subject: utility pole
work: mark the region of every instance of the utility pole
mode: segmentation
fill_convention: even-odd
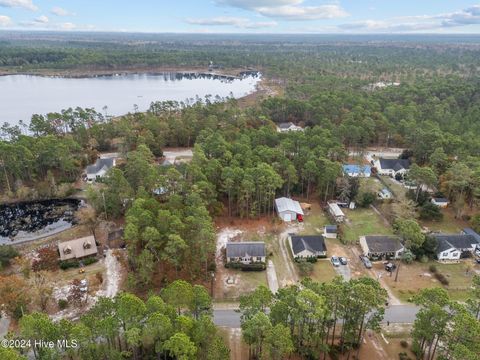
[[[398,262],[398,264],[395,278],[395,282],[399,281],[398,280],[398,277],[399,271],[401,264],[401,262]]]
[[[106,203],[105,198],[104,191],[102,191],[102,196],[104,208],[105,213],[105,217],[108,222],[108,217]]]

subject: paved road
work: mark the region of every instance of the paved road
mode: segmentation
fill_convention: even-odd
[[[382,323],[387,323],[388,320],[391,324],[400,323],[405,323],[409,324],[414,322],[416,314],[419,308],[415,306],[407,305],[396,305],[390,307],[386,309],[384,318]],[[239,313],[232,309],[219,309],[214,311],[214,323],[218,326],[226,327],[231,328],[240,328],[240,313]]]

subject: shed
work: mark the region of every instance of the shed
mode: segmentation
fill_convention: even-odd
[[[296,221],[299,217],[301,218],[304,214],[299,202],[286,197],[282,197],[275,200],[275,206],[278,214],[281,219],[286,222]]]
[[[384,188],[378,193],[378,197],[382,199],[391,199],[392,197],[392,193],[386,188]]]
[[[324,226],[323,236],[326,238],[337,238],[337,232],[338,230],[337,225],[328,225]]]
[[[444,198],[432,198],[431,201],[431,203],[441,208],[447,208],[449,204],[449,203],[448,199]]]
[[[332,216],[336,222],[343,222],[345,219],[345,215],[336,202],[329,202],[328,204],[328,208],[329,212]]]
[[[98,251],[97,248],[94,237],[93,236],[85,237],[64,242],[58,243],[58,248],[61,260],[80,259],[89,256],[96,255]]]

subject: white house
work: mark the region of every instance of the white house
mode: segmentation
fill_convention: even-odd
[[[370,177],[371,175],[371,166],[365,165],[344,164],[346,165],[343,165],[343,173],[351,177]]]
[[[327,256],[327,250],[323,236],[319,235],[307,236],[297,236],[293,235],[289,237],[290,241],[290,244],[293,256],[296,258],[325,257]]]
[[[337,225],[325,225],[323,231],[323,237],[328,238],[337,238],[337,234],[338,230]]]
[[[264,242],[228,242],[226,245],[226,257],[227,263],[234,262],[239,262],[245,264],[257,263],[259,262],[266,263],[266,250]]]
[[[339,223],[344,221],[345,219],[345,215],[336,202],[329,202],[328,205],[328,210],[332,217],[333,217],[335,221]]]
[[[363,254],[369,258],[373,260],[382,259],[398,259],[402,255],[404,251],[404,247],[401,242],[399,238],[395,236],[375,235],[373,236],[364,236],[360,237],[360,244]]]
[[[296,125],[291,122],[286,122],[284,123],[279,123],[277,126],[277,132],[282,132],[297,131],[301,131],[305,130],[301,127]]]
[[[109,169],[110,169],[116,165],[116,159],[114,158],[99,158],[95,163],[95,164],[87,166],[86,172],[87,176],[87,181],[92,182],[97,180],[105,176]]]
[[[286,197],[282,197],[275,200],[275,206],[278,214],[281,219],[286,222],[289,222],[297,220],[303,221],[303,217],[304,213],[299,202]]]
[[[433,236],[437,242],[437,246],[436,251],[437,259],[441,261],[448,260],[458,260],[466,255],[468,255],[474,252],[479,242],[478,238],[470,234],[461,233],[463,234],[433,234]]]
[[[409,170],[410,166],[410,160],[406,159],[392,159],[380,158],[374,161],[374,165],[376,168],[379,175],[386,175],[394,177],[398,174],[404,175]]]
[[[380,191],[379,190],[378,197],[381,199],[391,199],[392,197],[392,193],[387,189],[385,188]]]
[[[449,203],[448,199],[444,198],[432,198],[431,201],[431,203],[441,208],[447,208],[449,204]]]

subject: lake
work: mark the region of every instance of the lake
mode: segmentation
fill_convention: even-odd
[[[239,98],[252,93],[261,78],[260,74],[254,73],[249,73],[239,77],[230,77],[211,74],[181,73],[159,73],[157,74],[122,74],[82,78],[49,77],[26,75],[16,75],[0,76],[0,124],[7,122],[11,124],[17,124],[20,119],[27,123],[33,114],[45,114],[49,112],[55,112],[72,107],[93,108],[97,111],[105,114],[104,106],[108,115],[121,115],[134,111],[134,105],[138,106],[139,111],[146,111],[153,101],[173,100],[180,101],[194,101],[197,96],[203,98],[207,95],[212,95],[212,102],[216,96],[225,97],[231,96]]]

